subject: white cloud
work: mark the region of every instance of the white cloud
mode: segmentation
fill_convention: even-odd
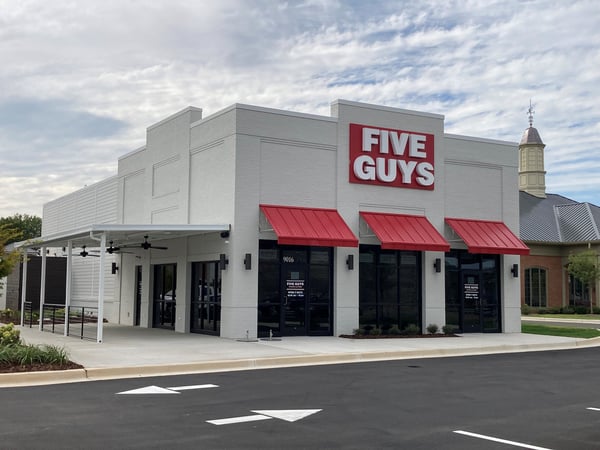
[[[536,106],[535,124],[546,144],[547,186],[551,191],[600,204],[599,150],[600,112],[599,106],[600,10],[593,0],[567,2],[537,1],[382,1],[378,2],[313,0],[309,1],[229,0],[195,2],[166,0],[49,2],[14,0],[0,10],[0,138],[0,189],[4,194],[0,204],[0,217],[18,212],[41,215],[41,203],[114,173],[118,156],[143,145],[146,127],[188,105],[201,107],[206,115],[237,102],[328,115],[330,101],[341,98],[444,114],[447,132],[514,141],[518,141],[527,125],[526,111],[530,97]],[[37,112],[17,118],[14,105],[28,105]]]

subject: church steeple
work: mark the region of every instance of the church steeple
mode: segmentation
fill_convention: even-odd
[[[532,195],[543,198],[547,197],[546,196],[544,161],[544,150],[545,146],[536,128],[533,127],[533,118],[534,110],[531,101],[528,109],[529,127],[524,132],[519,145],[519,190],[527,192]]]

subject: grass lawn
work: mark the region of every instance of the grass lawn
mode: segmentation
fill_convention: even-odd
[[[589,338],[600,337],[600,331],[589,328],[577,328],[557,326],[551,326],[532,324],[522,324],[522,333],[549,335],[578,338]]]

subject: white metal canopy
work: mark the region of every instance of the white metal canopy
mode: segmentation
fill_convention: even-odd
[[[164,240],[214,232],[230,231],[230,224],[192,224],[186,225],[140,224],[94,224],[85,227],[54,234],[47,235],[18,243],[15,247],[67,247],[69,240],[76,246],[97,246],[101,235],[105,234],[108,243],[111,239],[115,246],[132,244],[142,241],[145,235],[151,240]]]
[[[15,244],[15,248],[41,248],[42,264],[40,298],[40,330],[42,326],[43,309],[45,293],[46,263],[46,247],[63,247],[67,249],[67,275],[65,305],[67,308],[70,304],[72,271],[72,247],[82,247],[99,248],[100,252],[99,271],[98,298],[97,304],[98,310],[97,343],[102,342],[103,334],[104,303],[105,267],[106,247],[109,242],[116,247],[129,246],[141,243],[147,237],[150,241],[174,239],[209,233],[221,232],[230,230],[230,224],[185,224],[181,225],[163,224],[95,224],[84,227],[20,242]],[[23,284],[21,302],[21,311],[24,312],[26,297],[27,267],[27,258],[25,258],[23,270]],[[23,327],[25,314],[21,313],[21,324]],[[65,335],[68,330],[65,326]]]

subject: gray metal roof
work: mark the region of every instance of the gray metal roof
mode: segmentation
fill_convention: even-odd
[[[524,242],[565,243],[578,243],[596,241],[600,241],[600,207],[589,203],[581,203],[557,194],[547,194],[546,198],[540,198],[522,191],[520,191],[520,237]]]
[[[536,128],[535,128],[531,126],[525,130],[522,136],[520,143],[520,145],[527,144],[535,144],[544,145],[540,136]]]

